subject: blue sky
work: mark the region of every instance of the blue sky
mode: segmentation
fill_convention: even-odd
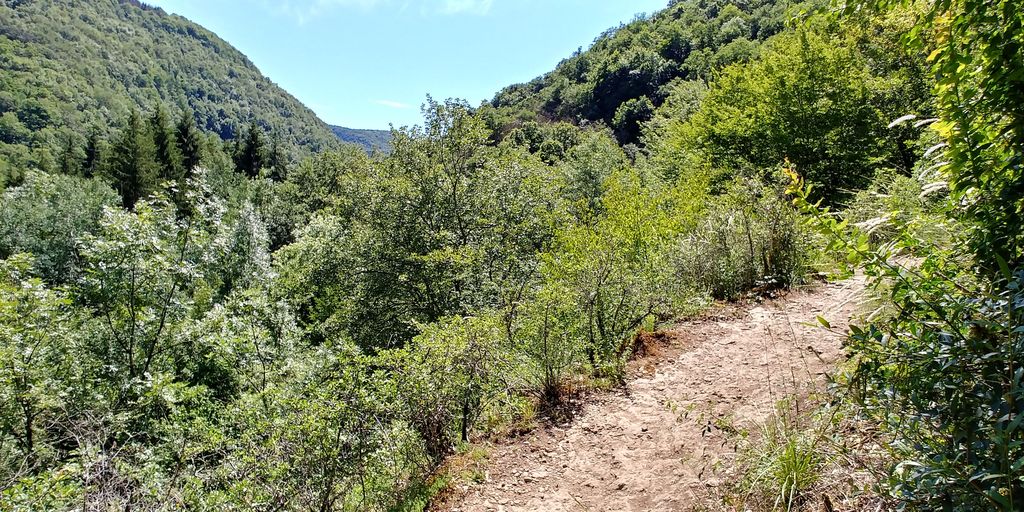
[[[261,71],[313,109],[324,121],[349,127],[386,129],[391,122],[397,126],[417,124],[421,121],[419,107],[430,93],[435,99],[462,98],[476,105],[507,85],[527,81],[546,72],[578,48],[588,46],[603,30],[631,20],[636,13],[657,11],[667,5],[667,0],[146,0],[150,3],[184,16],[213,31],[247,55]]]

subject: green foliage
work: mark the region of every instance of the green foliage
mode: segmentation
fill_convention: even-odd
[[[235,164],[237,171],[253,179],[258,176],[268,162],[268,154],[263,131],[256,123],[251,123],[243,138],[236,139],[236,148],[234,156]]]
[[[616,130],[616,134],[619,140],[625,140],[630,141],[638,139],[641,129],[642,124],[652,118],[655,110],[654,105],[649,98],[645,96],[628,100],[620,105],[616,111],[612,120],[612,125]]]
[[[422,445],[409,426],[396,417],[390,404],[394,404],[393,388],[375,378],[361,359],[339,354],[335,357],[322,353],[329,361],[316,371],[323,376],[295,390],[279,389],[239,402],[229,416],[229,430],[215,433],[210,441],[229,458],[207,484],[211,487],[203,497],[211,507],[219,502],[244,509],[252,503],[274,503],[284,510],[386,510],[400,502],[402,485],[420,476],[427,465]]]
[[[921,189],[923,198],[949,185],[951,191],[945,223],[955,226],[948,247],[935,244],[928,234],[902,218],[899,211],[880,222],[852,226],[807,202],[809,191],[794,177],[796,203],[852,265],[862,265],[884,302],[867,326],[853,328],[849,344],[857,367],[849,376],[863,411],[880,424],[891,438],[894,463],[889,484],[891,493],[910,508],[925,510],[1017,510],[1024,497],[1022,486],[1024,433],[1021,428],[1021,372],[1018,368],[1022,341],[1021,242],[1019,226],[1021,174],[1021,55],[1022,14],[1014,2],[979,2],[967,0],[923,4],[920,19],[904,39],[912,49],[928,51],[935,79],[939,118],[916,121],[915,126],[931,125],[942,140],[927,151],[939,159],[919,176],[932,182]],[[863,6],[891,9],[903,3],[884,1],[850,3],[846,13]],[[886,202],[902,208],[920,207],[897,195]],[[894,129],[917,118],[909,113],[890,124]],[[876,227],[892,223],[896,227],[879,238]],[[912,266],[899,256],[905,252],[915,256]]]
[[[871,237],[872,243],[880,243],[900,238],[905,231],[909,237],[929,244],[944,245],[953,239],[952,231],[960,227],[956,223],[947,218],[948,190],[944,182],[923,183],[917,176],[905,176],[897,174],[880,174],[870,186],[856,194],[843,214],[845,219],[865,230]]]
[[[0,263],[0,336],[6,341],[0,348],[0,454],[0,482],[7,482],[52,464],[59,455],[54,448],[56,440],[47,425],[61,417],[75,379],[76,369],[69,345],[75,342],[66,294],[47,289],[41,280],[31,277],[32,258],[24,255],[17,255]]]
[[[498,110],[535,112],[544,117],[572,122],[599,121],[614,127],[620,142],[626,144],[639,141],[640,124],[650,119],[656,107],[662,105],[671,92],[675,80],[709,80],[718,69],[735,62],[743,62],[755,55],[761,42],[782,31],[787,20],[802,9],[810,10],[817,2],[771,1],[729,2],[674,1],[666,9],[647,18],[642,17],[604,32],[587,51],[580,51],[560,63],[554,71],[525,84],[514,85],[499,92],[489,104]]]
[[[367,204],[361,187],[363,182],[369,178],[370,160],[365,153],[350,146],[341,150],[322,153],[303,161],[289,172],[282,194],[288,204],[295,207],[303,218],[296,220],[299,225],[306,224],[310,215],[330,208],[335,209],[344,217],[350,217]]]
[[[671,195],[659,194],[655,188],[646,188],[635,171],[624,170],[613,173],[604,184],[607,188],[602,197],[603,215],[593,224],[568,225],[557,231],[554,249],[544,255],[542,272],[549,285],[568,294],[575,306],[582,314],[575,335],[583,338],[585,355],[595,371],[618,376],[630,348],[628,344],[635,331],[650,317],[667,309],[673,297],[667,274],[667,247],[681,231],[685,217],[681,218],[673,207]]]
[[[894,51],[890,35],[904,21],[859,23],[855,27],[785,31],[790,2],[673,2],[666,11],[614,30],[534,84],[507,89],[477,110],[460,101],[426,102],[423,126],[392,131],[390,152],[369,155],[352,145],[297,161],[293,144],[318,149],[322,125],[259,77],[251,65],[216,38],[179,18],[130,2],[78,6],[63,1],[3,3],[0,82],[0,172],[5,180],[0,233],[0,502],[1,509],[420,510],[446,480],[430,476],[444,458],[480,436],[522,429],[579,385],[620,383],[638,334],[711,297],[731,298],[763,285],[784,286],[797,282],[817,254],[769,174],[786,155],[823,137],[818,179],[829,180],[834,170],[888,165],[898,172],[861,197],[864,216],[889,210],[900,223],[941,211],[921,196],[932,184],[900,175],[916,164],[900,154],[928,144],[911,128],[896,128],[891,142],[868,144],[877,120],[920,99],[911,53]],[[813,465],[804,444],[779,443],[772,473],[786,496],[797,495]],[[745,108],[776,127],[744,123]],[[740,151],[755,142],[767,144],[763,156]],[[719,138],[688,139],[698,128]],[[906,239],[895,229],[877,240]],[[643,133],[651,148],[630,146]],[[763,93],[764,108],[744,95]],[[870,236],[854,245],[867,252]]]
[[[33,253],[33,271],[49,284],[70,284],[83,275],[77,243],[79,238],[97,229],[104,208],[118,204],[117,194],[99,180],[46,174],[30,170],[20,186],[7,189],[0,200],[0,258],[7,258],[18,253]]]
[[[112,209],[107,209],[96,234],[83,236],[82,253],[86,270],[83,297],[102,319],[107,331],[96,348],[111,362],[112,378],[129,386],[135,385],[148,374],[169,366],[172,354],[166,352],[166,345],[172,344],[173,332],[188,315],[190,304],[185,290],[196,272],[188,256],[196,256],[196,237],[189,220],[179,221],[173,208],[161,203],[141,202],[135,213]]]
[[[179,180],[183,177],[180,169],[182,157],[178,150],[176,141],[169,125],[169,118],[162,106],[158,105],[149,119],[149,130],[152,136],[154,144],[155,158],[158,168],[159,181]]]
[[[130,210],[135,204],[153,190],[156,182],[158,170],[155,145],[148,130],[144,127],[139,113],[133,110],[119,138],[114,143],[107,174],[115,183],[122,200],[122,206]]]
[[[88,133],[84,150],[83,159],[81,163],[81,172],[84,177],[89,178],[95,177],[99,175],[105,167],[104,157],[105,145],[100,131],[97,127],[93,127]]]
[[[910,47],[927,52],[936,81],[935,89],[940,118],[935,128],[949,146],[944,151],[948,164],[944,170],[954,196],[965,205],[961,214],[970,232],[968,240],[984,271],[991,276],[999,273],[1000,259],[1012,267],[1020,265],[1024,247],[1024,236],[1018,227],[1021,223],[1024,176],[1021,163],[1024,158],[1024,80],[1024,58],[1019,50],[1024,41],[1024,16],[1014,1],[949,0],[927,5],[921,21],[907,34],[906,41]],[[901,3],[888,0],[854,2],[847,10],[862,5],[889,9]]]
[[[711,200],[697,227],[683,239],[675,257],[676,271],[680,277],[690,280],[698,289],[717,299],[732,299],[749,290],[787,287],[800,282],[813,258],[812,240],[800,227],[796,213],[786,203],[780,191],[752,179],[737,179],[728,186],[726,193]]]
[[[186,179],[191,178],[194,170],[200,165],[202,157],[202,145],[198,131],[193,121],[193,117],[187,113],[183,113],[175,126],[174,137],[174,143],[177,151],[181,158],[181,164]]]
[[[387,153],[391,151],[391,142],[393,135],[390,130],[380,130],[354,129],[337,126],[330,126],[333,133],[342,141],[359,146],[368,153],[376,151]]]
[[[446,316],[465,315],[479,308],[500,304],[509,299],[535,271],[535,253],[551,236],[546,212],[551,209],[552,187],[542,165],[514,149],[487,147],[485,129],[463,103],[431,104],[427,111],[427,126],[422,130],[397,134],[391,156],[375,168],[375,175],[352,194],[362,202],[358,207],[340,206],[341,216],[314,219],[296,243],[282,253],[284,281],[296,291],[297,305],[314,331],[329,337],[335,326],[342,326],[362,347],[396,346],[412,337],[415,322],[430,323]]]
[[[759,59],[726,68],[711,85],[698,110],[687,118],[666,123],[665,131],[652,136],[656,163],[667,176],[675,176],[687,172],[687,168],[706,163],[718,174],[727,176],[743,170],[762,171],[773,168],[786,158],[792,161],[818,188],[822,197],[834,202],[869,183],[878,165],[888,165],[908,173],[900,139],[892,140],[885,128],[888,121],[920,103],[920,98],[904,98],[896,106],[889,99],[908,80],[893,77],[893,71],[872,69],[869,58],[846,34],[829,32],[812,26],[777,35],[763,47]]]
[[[569,208],[577,219],[589,222],[603,211],[601,199],[605,191],[606,180],[613,172],[627,167],[627,157],[621,148],[617,146],[610,134],[602,131],[590,131],[582,134],[581,139],[567,154],[559,168],[563,190],[561,194],[569,201]]]
[[[516,368],[517,379],[523,381],[525,389],[536,389],[541,401],[555,406],[561,398],[564,384],[574,375],[583,371],[582,351],[578,341],[582,338],[578,311],[571,296],[572,290],[560,288],[556,285],[548,285],[543,288],[518,310],[510,311],[506,318],[506,328],[514,351],[523,360]]]
[[[860,401],[861,409],[877,421],[892,437],[892,455],[895,461],[889,485],[893,495],[905,503],[921,509],[975,510],[980,509],[1014,510],[1021,497],[1023,432],[1020,428],[1021,372],[1015,369],[1021,345],[1021,273],[1014,274],[1006,267],[1002,278],[989,282],[972,279],[969,263],[954,256],[952,252],[915,238],[912,230],[900,229],[897,237],[874,248],[869,233],[808,202],[810,190],[793,173],[795,204],[808,216],[809,222],[829,238],[829,250],[838,251],[849,266],[862,266],[885,301],[868,327],[852,326],[849,344],[856,368],[847,378]],[[905,266],[895,257],[907,251],[920,259],[913,267]]]
[[[221,239],[217,241],[222,257],[217,261],[215,274],[221,282],[221,294],[226,295],[232,290],[239,289],[262,288],[269,283],[272,277],[271,262],[269,250],[270,242],[267,230],[259,214],[251,204],[245,203],[239,212],[232,227],[224,232]]]
[[[501,359],[497,346],[499,327],[493,316],[474,318],[448,318],[426,327],[410,343],[409,347],[382,354],[381,359],[393,374],[400,394],[403,398],[404,415],[422,437],[428,454],[436,458],[451,454],[457,442],[467,442],[473,425],[477,420],[490,396],[500,391],[497,375]]]

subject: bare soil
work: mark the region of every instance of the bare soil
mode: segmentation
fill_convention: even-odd
[[[720,306],[702,318],[689,321],[648,339],[643,345],[649,355],[631,364],[631,377],[623,389],[590,397],[574,420],[562,425],[547,425],[527,435],[492,446],[483,483],[456,488],[439,509],[453,511],[667,511],[717,509],[722,504],[714,500],[736,466],[739,432],[755,432],[774,412],[777,401],[789,396],[805,396],[824,387],[827,373],[842,356],[842,337],[863,288],[863,280],[857,279],[794,290],[774,300]],[[816,319],[820,315],[831,323],[834,333],[822,328]]]

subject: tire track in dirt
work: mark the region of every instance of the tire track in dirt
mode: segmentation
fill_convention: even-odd
[[[457,490],[442,509],[453,511],[662,511],[691,510],[706,503],[737,461],[735,432],[744,429],[754,431],[770,417],[779,399],[794,395],[802,396],[823,386],[826,372],[840,359],[842,338],[819,327],[816,316],[827,318],[837,332],[844,332],[864,285],[862,278],[791,291],[783,297],[758,304],[723,307],[704,319],[684,323],[668,331],[668,343],[659,356],[633,364],[633,377],[624,390],[591,398],[573,422],[563,427],[551,425],[493,448],[484,483]]]

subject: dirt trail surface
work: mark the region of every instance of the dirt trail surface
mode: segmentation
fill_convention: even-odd
[[[633,376],[624,390],[591,398],[574,421],[564,426],[550,426],[493,448],[484,483],[459,489],[444,508],[453,511],[664,511],[703,509],[710,499],[736,460],[737,430],[755,431],[772,415],[777,400],[796,394],[802,395],[824,384],[826,371],[841,357],[841,336],[821,328],[816,319],[820,314],[838,332],[844,331],[864,286],[857,279],[793,291],[781,298],[757,304],[723,307],[701,320],[682,324],[669,331],[660,355],[634,365]]]

